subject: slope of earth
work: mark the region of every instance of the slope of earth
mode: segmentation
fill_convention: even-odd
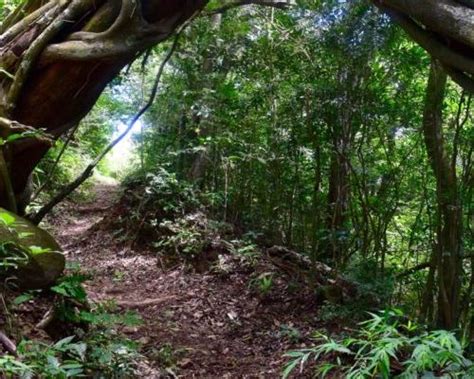
[[[316,316],[316,305],[309,293],[299,289],[290,296],[288,285],[276,279],[273,289],[264,296],[249,285],[258,274],[243,266],[235,258],[222,263],[220,268],[203,273],[196,273],[182,265],[169,269],[162,268],[155,254],[147,251],[136,251],[129,247],[122,231],[108,231],[98,226],[103,218],[111,212],[121,193],[119,185],[113,181],[102,181],[94,184],[92,198],[80,204],[69,202],[63,204],[48,221],[52,226],[53,232],[67,253],[69,261],[78,261],[85,272],[93,274],[93,279],[85,285],[92,301],[115,301],[119,308],[133,310],[141,315],[143,323],[140,327],[124,328],[123,332],[130,338],[139,341],[152,369],[139,375],[148,378],[170,377],[191,378],[279,378],[284,360],[283,354],[288,350],[308,346],[310,333],[321,326]]]

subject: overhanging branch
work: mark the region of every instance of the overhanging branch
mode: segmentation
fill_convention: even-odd
[[[58,8],[62,11],[51,24],[46,27],[39,37],[35,40],[24,54],[19,67],[16,72],[14,80],[10,88],[7,96],[6,107],[8,114],[12,111],[21,93],[21,91],[31,71],[37,62],[38,58],[46,47],[51,41],[62,29],[67,23],[80,17],[90,8],[91,0],[75,0],[71,5],[67,5],[63,8]]]
[[[441,62],[453,79],[457,83],[470,92],[474,92],[474,80],[468,75],[474,75],[474,60],[471,58],[453,49],[439,40],[439,36],[424,29],[409,17],[399,11],[389,8],[380,6],[380,8],[392,17],[406,32],[409,36],[435,58]]]
[[[248,5],[255,5],[275,8],[280,9],[286,9],[295,3],[291,0],[282,1],[274,0],[241,0],[239,1],[234,1],[230,3],[206,13],[206,15],[222,14],[232,9]]]
[[[173,55],[178,45],[179,39],[183,30],[189,25],[189,23],[185,23],[176,34],[175,38],[171,47],[158,69],[151,93],[147,102],[131,120],[128,124],[126,129],[104,149],[94,161],[89,164],[82,174],[66,186],[54,197],[35,214],[28,216],[34,224],[39,224],[46,215],[58,204],[62,201],[81,185],[86,180],[90,177],[97,166],[108,153],[124,138],[129,134],[135,124],[148,110],[152,106],[157,94],[159,84],[165,68],[167,64]]]

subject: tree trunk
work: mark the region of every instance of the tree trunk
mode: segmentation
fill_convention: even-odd
[[[474,0],[372,0],[372,2],[390,15],[400,24],[411,37],[434,57],[440,61],[454,80],[468,91],[474,92],[474,35],[472,31],[474,27]]]
[[[333,152],[331,158],[329,181],[328,204],[327,229],[330,234],[330,239],[328,244],[325,258],[337,264],[342,262],[344,253],[343,245],[342,241],[346,228],[347,213],[350,193],[349,174],[349,165],[348,161],[350,154],[350,131],[345,127],[340,131],[335,131],[336,136],[334,136],[333,147]]]
[[[123,0],[119,2],[112,0],[79,0],[49,1],[29,0],[9,17],[0,28],[0,67],[10,74],[0,76],[0,115],[25,125],[44,130],[56,138],[74,126],[88,113],[107,84],[128,64],[140,54],[156,44],[168,38],[176,28],[206,4],[208,0]],[[31,173],[50,146],[39,139],[29,138],[15,142],[9,146],[5,153],[14,192],[18,197],[24,191]],[[0,185],[0,206],[8,206],[6,184],[4,180]]]
[[[423,123],[423,132],[429,158],[436,180],[437,208],[438,215],[437,236],[438,290],[438,326],[448,329],[456,329],[459,315],[462,268],[461,244],[462,228],[462,211],[459,196],[455,169],[451,164],[451,160],[446,151],[442,127],[442,111],[446,85],[447,75],[439,62],[433,61],[431,67],[426,96]]]
[[[208,168],[210,161],[210,146],[201,146],[202,149],[195,153],[188,174],[188,179],[192,182],[198,185],[203,185],[205,181]],[[201,76],[202,82],[199,84],[203,94],[206,95],[207,91],[212,88],[214,84],[210,78],[210,76],[215,69],[216,51],[216,47],[211,46],[211,50],[206,53],[202,65]],[[209,115],[198,116],[199,108],[195,113],[194,119],[199,120],[196,129],[200,129],[196,136],[196,139],[201,138],[203,139],[212,135],[210,128],[211,119],[209,121]],[[220,13],[212,15],[210,22],[210,30],[214,32],[218,32],[222,24],[222,14]]]

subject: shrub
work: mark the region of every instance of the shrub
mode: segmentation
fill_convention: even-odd
[[[141,323],[139,316],[133,312],[121,313],[116,313],[117,307],[112,303],[96,304],[89,306],[83,284],[89,277],[81,274],[77,267],[71,274],[61,278],[57,284],[50,289],[55,295],[54,316],[50,321],[50,327],[60,334],[67,333],[71,335],[52,343],[25,339],[19,343],[17,350],[17,356],[3,355],[0,359],[0,377],[31,378],[61,378],[76,377],[109,378],[128,378],[134,376],[138,362],[142,359],[137,350],[137,344],[120,335],[117,331],[118,326],[135,326]],[[17,305],[34,298],[34,293],[24,293],[12,301]]]
[[[466,358],[461,344],[453,333],[445,330],[427,331],[421,327],[405,319],[400,311],[392,310],[370,315],[370,320],[360,323],[360,329],[356,330],[354,336],[337,339],[321,334],[316,335],[319,344],[312,348],[288,352],[285,357],[290,358],[285,367],[283,373],[284,378],[288,377],[297,366],[302,370],[309,361],[326,362],[317,365],[316,372],[319,377],[324,377],[335,370],[346,379],[381,378],[385,379],[392,378],[406,379],[424,377],[453,377],[470,378],[474,376],[474,364]]]
[[[135,371],[136,363],[139,357],[134,344],[112,333],[108,330],[103,331],[96,331],[88,337],[80,341],[74,336],[70,336],[52,344],[36,341],[24,340],[18,346],[18,357],[7,355],[0,356],[0,372],[4,377],[27,378],[55,378],[59,379],[73,377],[116,378],[129,378]]]

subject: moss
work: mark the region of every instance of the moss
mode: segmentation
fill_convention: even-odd
[[[0,241],[3,243],[12,243],[20,247],[28,256],[28,263],[14,270],[10,270],[7,275],[16,277],[15,283],[21,288],[30,289],[44,288],[54,283],[64,270],[65,266],[65,259],[58,244],[52,236],[47,232],[39,228],[28,221],[12,213],[0,208]]]

